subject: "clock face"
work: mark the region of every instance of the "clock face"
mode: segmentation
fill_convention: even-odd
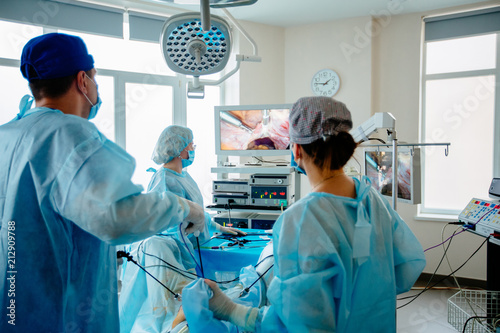
[[[315,95],[332,97],[338,92],[340,85],[340,79],[338,75],[335,71],[328,69],[324,69],[317,72],[313,77],[311,81],[311,89]]]

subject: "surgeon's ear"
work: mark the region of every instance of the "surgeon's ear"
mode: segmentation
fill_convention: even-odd
[[[88,94],[88,83],[86,79],[86,75],[85,71],[79,71],[76,78],[76,83],[79,90],[85,94]]]
[[[295,159],[299,159],[302,158],[302,152],[301,145],[299,144],[293,143],[291,146],[291,148],[295,157]]]

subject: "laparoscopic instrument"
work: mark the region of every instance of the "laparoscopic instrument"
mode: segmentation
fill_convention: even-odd
[[[246,125],[240,120],[232,115],[228,112],[221,112],[220,116],[222,120],[226,121],[228,123],[252,133],[252,129]]]
[[[168,291],[172,294],[177,301],[181,301],[182,297],[179,293],[175,293],[150,273],[142,266],[136,261],[133,258],[130,254],[130,253],[123,251],[118,251],[117,254],[117,258],[126,258],[128,262],[129,261],[133,263],[143,270],[146,273],[161,285]]]

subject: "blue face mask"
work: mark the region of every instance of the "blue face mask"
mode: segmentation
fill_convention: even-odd
[[[188,159],[182,159],[182,168],[184,168],[191,165],[193,163],[195,156],[195,151],[187,151],[188,153]]]
[[[87,119],[89,120],[94,119],[98,112],[102,103],[102,101],[99,95],[98,93],[98,95],[96,103],[94,105],[91,101],[88,97],[88,96],[84,94],[84,95],[87,99],[91,105],[91,107],[88,118]],[[92,81],[96,87],[97,92],[98,91],[98,87],[96,83],[86,74],[90,81]]]
[[[295,168],[296,168],[297,171],[304,174],[305,175],[306,175],[306,171],[299,166],[298,165],[295,160],[294,155],[292,150],[291,152],[291,166]]]
[[[95,105],[92,105],[91,109],[90,110],[89,115],[87,119],[89,120],[93,119],[97,115],[98,111],[99,110],[102,103],[102,101],[99,95],[98,96],[97,101]]]

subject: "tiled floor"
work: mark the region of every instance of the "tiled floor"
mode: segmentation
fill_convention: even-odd
[[[457,333],[456,329],[448,323],[447,314],[448,314],[447,303],[449,297],[457,292],[454,290],[428,290],[411,303],[397,311],[397,333]],[[398,296],[398,299],[407,296],[416,294],[420,291],[414,290]],[[397,301],[398,307],[410,301],[411,299]]]

